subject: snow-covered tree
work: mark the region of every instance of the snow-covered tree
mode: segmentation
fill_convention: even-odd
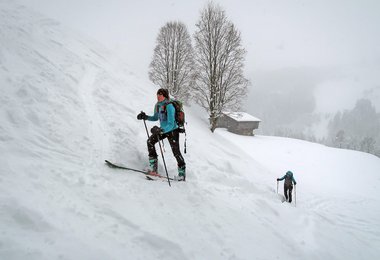
[[[361,142],[360,145],[360,150],[369,153],[374,153],[375,151],[375,146],[376,140],[372,137],[364,137]]]
[[[215,130],[217,123],[222,111],[238,109],[242,103],[242,99],[247,93],[247,87],[249,82],[243,75],[244,58],[246,53],[245,49],[241,46],[241,35],[232,22],[228,20],[224,11],[219,5],[209,3],[201,12],[200,19],[196,25],[197,29],[195,33],[195,61],[197,68],[197,75],[196,82],[194,86],[194,92],[196,100],[209,114],[211,127],[211,131]]]
[[[378,145],[380,138],[380,115],[372,104],[370,100],[364,99],[359,99],[352,110],[346,110],[342,113],[338,112],[330,122],[328,127],[330,139],[335,139],[331,144],[336,147],[359,150],[362,151],[375,154],[378,149]]]
[[[183,100],[187,100],[190,87],[193,81],[192,73],[194,72],[193,63],[193,50],[190,36],[186,27],[182,22],[169,22],[161,28],[156,41],[156,46],[154,50],[154,55],[150,65],[149,76],[150,80],[161,88],[169,89],[170,94]]]
[[[336,135],[335,138],[334,142],[337,147],[342,148],[345,141],[346,141],[345,132],[344,130],[339,130]]]

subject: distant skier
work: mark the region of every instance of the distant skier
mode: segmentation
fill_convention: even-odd
[[[281,181],[285,179],[284,184],[284,193],[286,201],[287,201],[290,203],[292,202],[292,198],[293,182],[295,186],[297,184],[295,180],[292,172],[291,171],[287,171],[285,175],[281,178],[277,178],[277,181]]]
[[[147,143],[148,150],[149,154],[149,163],[150,171],[152,175],[157,174],[158,165],[157,152],[156,154],[155,144],[161,140],[167,138],[170,144],[173,154],[177,161],[178,169],[178,176],[177,180],[185,181],[186,177],[186,165],[183,157],[180,151],[179,142],[179,138],[180,130],[175,119],[175,109],[174,105],[170,103],[169,93],[167,89],[160,88],[157,92],[157,102],[154,108],[154,113],[151,117],[142,112],[137,115],[137,120],[160,121],[160,127],[154,126],[151,130],[152,135],[148,138]]]

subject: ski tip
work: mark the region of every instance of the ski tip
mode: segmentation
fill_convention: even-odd
[[[116,168],[114,167],[116,166],[107,160],[105,160],[105,164],[110,167],[112,168]]]

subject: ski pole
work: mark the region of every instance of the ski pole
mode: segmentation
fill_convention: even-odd
[[[186,146],[186,142],[187,136],[186,132],[185,125],[183,127],[185,136],[184,147],[184,153],[186,154],[187,151]]]
[[[145,118],[144,121],[143,119],[144,123],[147,135],[147,136],[149,140],[149,133],[147,127],[145,120],[146,122]],[[143,112],[142,110],[141,112]]]
[[[144,118],[144,123],[147,135],[148,139],[149,137],[149,135],[147,127],[145,120]],[[163,148],[164,147],[164,143],[162,139]],[[165,152],[165,147],[164,150]],[[142,110],[141,112],[143,112]],[[160,142],[160,141],[159,140],[159,142]]]
[[[295,196],[295,208],[296,206],[296,185],[294,186]]]
[[[167,177],[168,182],[170,187],[171,187],[170,180],[170,178],[169,178],[167,169],[165,160],[163,154],[160,142],[160,139],[158,142],[160,147],[160,151],[162,156],[165,169]],[[144,124],[146,131],[148,139],[149,139],[150,136],[149,135],[148,129],[147,128],[146,121],[144,118],[143,122],[144,120]]]
[[[144,118],[144,123],[147,135],[147,136],[149,139],[149,135],[147,127],[145,120]],[[162,139],[161,141],[163,146],[164,151],[165,153],[164,143]]]
[[[160,149],[164,165],[164,166],[166,173],[168,182],[170,187],[171,187],[170,179],[168,173],[166,164],[163,153],[161,145],[160,141],[159,143],[158,141]],[[158,135],[157,137],[159,138]]]
[[[170,179],[168,173],[165,160],[164,157],[162,149],[159,138],[159,136],[157,136],[160,149],[160,150],[162,157],[166,173],[168,182],[170,187],[171,187]],[[145,120],[144,118],[144,121],[143,119],[146,131],[148,138],[149,140],[149,134]]]
[[[277,181],[277,193],[278,195],[278,191],[279,181]]]

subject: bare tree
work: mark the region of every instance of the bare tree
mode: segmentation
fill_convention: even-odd
[[[154,50],[154,55],[151,64],[150,63],[149,77],[151,81],[160,87],[169,89],[171,94],[183,100],[187,100],[190,87],[193,81],[192,73],[194,72],[193,65],[193,49],[191,43],[191,39],[186,27],[182,22],[169,22],[161,28],[156,41],[157,44]]]
[[[219,118],[223,110],[235,110],[240,107],[242,99],[246,94],[249,81],[243,77],[243,62],[246,51],[241,45],[241,38],[240,33],[235,27],[233,23],[227,20],[225,13],[221,7],[210,2],[202,12],[199,22],[196,25],[197,29],[195,33],[195,60],[197,68],[197,75],[196,82],[194,86],[194,92],[196,100],[209,114],[210,118],[211,132],[215,130]]]

